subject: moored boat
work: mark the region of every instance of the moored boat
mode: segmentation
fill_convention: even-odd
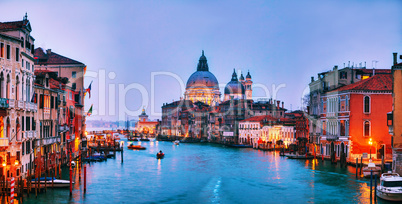
[[[376,175],[380,176],[381,172],[381,167],[377,167],[374,163],[371,162],[371,159],[368,165],[368,166],[362,168],[364,169],[362,169],[364,177],[369,178],[371,175],[371,171],[373,172],[373,176]]]
[[[65,180],[57,179],[54,177],[53,178],[53,187],[58,188],[63,188],[68,187],[70,186],[70,182],[69,180]],[[52,185],[52,177],[42,177],[40,178],[39,178],[39,182],[40,188],[46,187],[45,186],[45,182],[47,187],[51,187]],[[32,179],[32,185],[36,185],[38,181],[38,180]],[[74,182],[71,183],[74,184]]]
[[[141,138],[140,141],[151,141],[147,138]]]
[[[146,147],[144,147],[140,145],[136,145],[130,144],[128,147],[128,149],[142,150],[146,150]]]
[[[180,141],[179,140],[175,140],[174,143],[175,145],[179,145]]]
[[[383,173],[380,178],[380,185],[376,187],[377,189],[376,195],[381,198],[385,200],[392,201],[402,201],[402,178],[399,174],[395,173]]]
[[[238,144],[224,144],[229,147],[240,148],[252,148],[253,146],[252,145]]]

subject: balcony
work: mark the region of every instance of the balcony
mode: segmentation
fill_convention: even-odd
[[[24,109],[25,108],[24,103],[24,101],[18,100],[17,103],[17,107],[20,109]]]
[[[8,147],[9,145],[9,139],[7,138],[0,138],[0,147]]]
[[[44,145],[49,145],[59,142],[60,144],[61,138],[60,136],[54,136],[56,137],[52,137],[44,138],[36,139],[36,144],[37,146]]]
[[[340,138],[336,135],[327,135],[326,138],[327,141],[336,141]]]
[[[62,126],[59,126],[59,132],[66,132],[70,130],[68,126],[66,125]]]
[[[9,101],[9,108],[15,108],[15,100],[13,99],[8,99]]]

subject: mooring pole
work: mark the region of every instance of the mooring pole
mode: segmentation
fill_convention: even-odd
[[[86,193],[86,166],[84,163],[84,193]]]
[[[356,180],[358,177],[358,159],[356,156]]]
[[[372,184],[373,176],[373,172],[371,169],[370,174],[370,198],[372,198]]]

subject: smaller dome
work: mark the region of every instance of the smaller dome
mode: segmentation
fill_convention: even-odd
[[[245,92],[245,88],[242,83],[238,81],[236,71],[235,73],[235,68],[233,73],[231,81],[226,85],[224,92],[224,94],[244,94]]]
[[[241,82],[237,81],[230,81],[226,86],[224,90],[224,94],[245,94],[245,88]]]

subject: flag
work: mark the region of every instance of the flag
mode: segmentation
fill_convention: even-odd
[[[91,90],[92,80],[89,86],[85,91],[85,95],[87,91],[89,94],[89,99],[91,96]]]
[[[36,102],[36,93],[34,91],[32,98],[31,97],[31,102],[34,103]]]
[[[93,105],[91,105],[91,106],[87,113],[87,116],[90,116],[92,113],[92,109]]]

